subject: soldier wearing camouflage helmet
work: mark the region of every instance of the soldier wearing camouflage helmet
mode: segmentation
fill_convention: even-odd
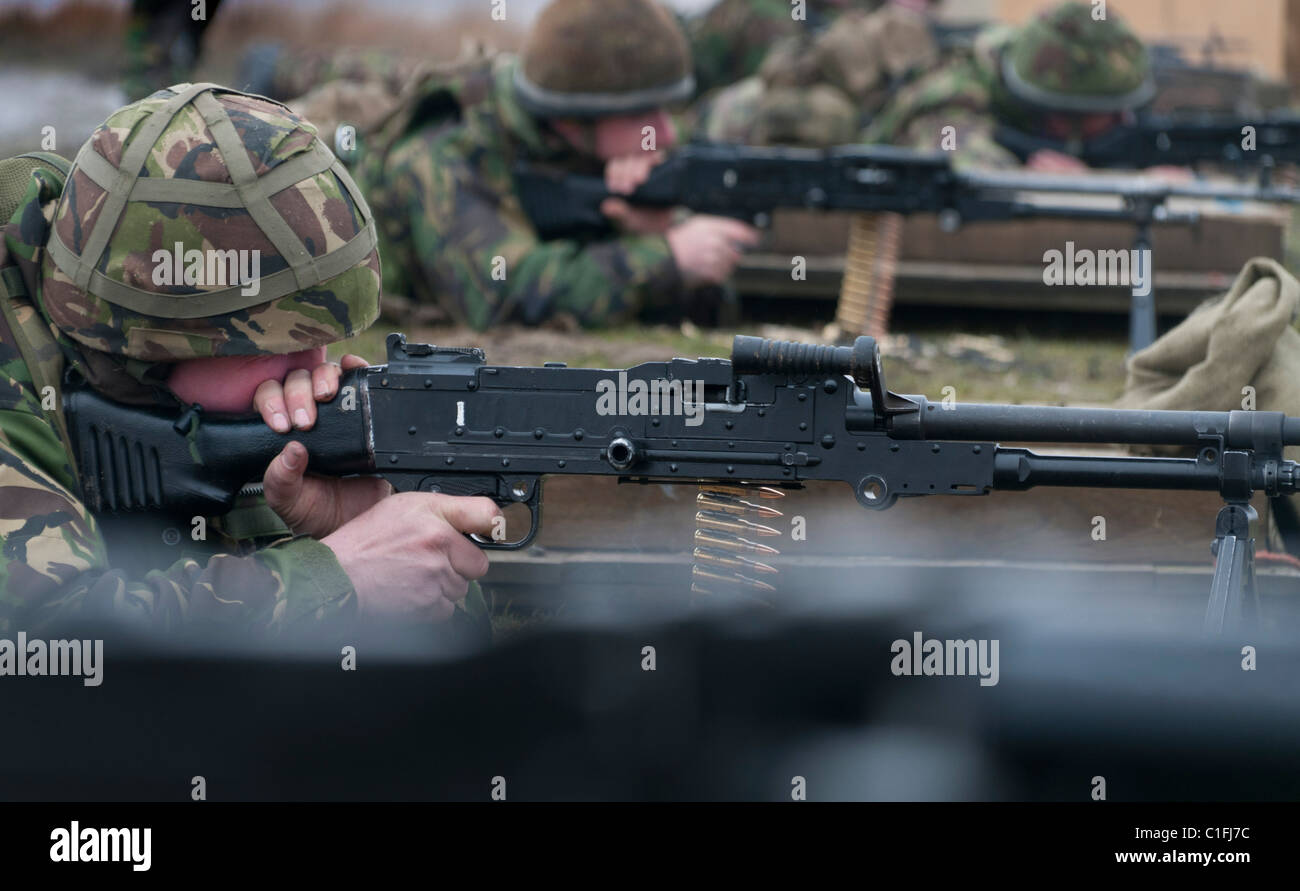
[[[614,230],[582,239],[542,240],[523,211],[512,178],[512,165],[523,160],[561,171],[601,174],[613,193],[630,194],[677,137],[665,108],[688,99],[694,89],[688,47],[674,19],[653,0],[556,0],[541,12],[519,57],[506,55],[424,75],[408,87],[405,100],[375,134],[364,139],[359,178],[375,211],[385,269],[385,290],[442,307],[460,323],[481,329],[507,320],[535,324],[560,313],[592,326],[654,313],[679,316],[691,308],[692,287],[723,282],[757,233],[747,225],[721,217],[695,216],[678,224],[670,211],[644,211],[613,197],[601,205]]]
[[[1155,87],[1145,46],[1120,19],[1111,14],[1099,19],[1092,4],[1068,2],[1049,9],[1020,28],[997,26],[978,34],[973,49],[899,92],[862,133],[863,141],[890,143],[925,149],[952,148],[945,140],[955,139],[959,162],[1006,167],[1021,161],[994,137],[999,126],[1059,142],[1062,147],[1101,135],[1153,99]],[[1078,160],[1057,151],[1040,151],[1025,159],[1028,168],[1069,173],[1085,169]]]
[[[190,518],[178,518],[183,534],[132,542],[146,551],[126,553],[82,503],[82,473],[70,444],[59,391],[67,385],[90,386],[120,403],[171,408],[196,403],[215,411],[257,411],[280,434],[314,425],[316,401],[333,398],[342,369],[325,361],[325,347],[369,326],[379,312],[380,268],[370,210],[346,172],[309,124],[277,103],[208,84],[181,84],[120,109],[95,131],[70,167],[54,155],[0,162],[0,309],[0,632],[85,616],[124,618],[161,631],[202,626],[265,634],[338,625],[361,616],[447,617],[487,561],[460,531],[488,532],[498,511],[488,500],[394,494],[378,479],[330,480],[305,475],[306,449],[290,439],[264,475],[265,500],[205,522],[206,535],[193,535]],[[259,276],[244,276],[242,258],[255,256]],[[366,364],[350,355],[343,367]]]

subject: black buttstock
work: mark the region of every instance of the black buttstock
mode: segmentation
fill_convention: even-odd
[[[611,235],[614,230],[610,221],[600,212],[600,204],[609,194],[602,179],[598,177],[569,175],[548,168],[522,163],[515,165],[514,174],[516,189],[523,211],[541,238],[546,240],[569,237],[599,237]]]
[[[570,174],[540,165],[518,162],[513,169],[516,189],[523,209],[539,236],[545,239],[585,237],[606,237],[615,233],[614,225],[600,210],[601,203],[612,195],[602,177]],[[646,181],[631,196],[621,196],[631,204],[648,207],[690,206],[689,197],[682,181],[682,174],[688,163],[684,157],[674,157],[657,166]]]
[[[343,409],[344,398],[318,404],[318,421],[312,430],[276,434],[257,416],[206,416],[202,411],[150,409],[116,403],[86,386],[66,393],[65,404],[77,462],[82,474],[83,502],[97,515],[149,510],[188,515],[220,515],[230,510],[242,486],[260,480],[269,463],[291,438],[300,441],[309,449],[309,468],[334,475],[368,472],[371,468],[364,404],[364,372],[349,372],[339,389],[356,402]]]

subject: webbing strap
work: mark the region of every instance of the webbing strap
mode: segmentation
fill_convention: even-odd
[[[15,299],[28,297],[26,285],[18,266],[7,266],[0,270],[0,286],[4,287],[8,297]]]
[[[165,202],[221,208],[238,208],[244,206],[238,186],[234,184],[175,179],[142,178],[137,180],[131,195],[131,201],[152,202]],[[265,195],[270,196],[330,169],[335,162],[334,156],[319,142],[315,142],[311,152],[302,154],[279,164],[258,181],[258,187]],[[82,168],[100,187],[105,185],[96,178],[102,172]],[[110,165],[97,153],[93,156],[111,170]]]
[[[311,254],[298,236],[270,202],[269,197],[260,186],[259,179],[233,125],[222,106],[210,94],[196,97],[194,104],[204,119],[226,163],[231,179],[245,203],[247,211],[292,269],[300,290],[318,284],[320,279]]]
[[[127,285],[96,271],[92,274],[90,291],[105,300],[136,312],[162,318],[189,319],[234,312],[267,302],[301,290],[294,270],[287,268],[274,273],[260,277],[256,294],[243,295],[243,286],[237,283],[225,288],[188,294],[161,294]],[[322,281],[327,281],[363,261],[377,245],[376,227],[372,219],[363,229],[343,246],[316,260],[315,264]],[[73,258],[71,252],[58,240],[52,238],[47,248],[52,258],[62,267],[64,258]]]
[[[203,91],[212,88],[211,84],[190,84],[171,98],[145,121],[126,148],[93,229],[73,267],[63,271],[71,277],[78,288],[85,290],[127,203],[133,186],[148,155],[166,127],[182,107]],[[88,141],[81,152],[93,151],[92,141]]]

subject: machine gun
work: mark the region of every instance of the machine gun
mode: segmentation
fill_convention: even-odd
[[[825,150],[692,144],[671,155],[627,200],[636,205],[659,207],[682,206],[698,212],[729,216],[764,225],[774,208],[798,208],[862,212],[935,213],[945,231],[955,231],[964,223],[1049,218],[1122,221],[1135,225],[1134,249],[1139,257],[1150,257],[1152,223],[1194,224],[1200,217],[1195,211],[1172,211],[1167,207],[1170,198],[1184,198],[1299,203],[1300,191],[1288,188],[1196,182],[1174,183],[1143,176],[1102,176],[1072,177],[1019,173],[960,171],[953,168],[948,155],[886,146],[848,146]],[[542,238],[609,236],[613,232],[599,205],[611,196],[602,178],[567,174],[520,161],[513,174],[524,211]],[[1138,285],[1136,275],[1131,289],[1130,346],[1136,352],[1156,338],[1156,306],[1153,290]],[[1090,206],[1041,200],[1050,195],[1112,196],[1115,206]]]
[[[386,364],[347,372],[333,401],[320,405],[316,427],[292,434],[309,449],[311,470],[328,475],[376,474],[400,490],[488,496],[501,505],[525,505],[531,514],[528,533],[510,542],[471,537],[484,548],[522,548],[532,541],[541,525],[542,477],[551,474],[608,475],[623,483],[709,484],[722,489],[722,498],[703,502],[713,522],[706,545],[763,554],[728,526],[728,507],[755,506],[732,497],[737,491],[778,492],[816,480],[845,482],[862,508],[884,510],[901,498],[938,495],[967,496],[1044,486],[1201,490],[1221,493],[1214,548],[1218,557],[1205,624],[1217,631],[1252,617],[1255,609],[1254,553],[1259,518],[1249,502],[1256,492],[1290,496],[1300,485],[1297,463],[1283,459],[1283,447],[1300,444],[1300,421],[1272,411],[1203,412],[930,403],[923,396],[900,396],[886,389],[878,346],[867,336],[843,348],[736,336],[730,360],[711,358],[647,363],[623,370],[488,365],[481,350],[407,343],[403,334],[388,335]],[[87,507],[97,514],[156,510],[183,517],[229,512],[242,486],[260,477],[287,440],[256,417],[220,417],[192,405],[182,413],[128,406],[81,387],[64,397]],[[1050,456],[996,444],[1000,441],[1172,445],[1196,448],[1196,457]]]
[[[1130,123],[1122,123],[1093,139],[1065,142],[1034,136],[1014,128],[1001,126],[994,130],[994,140],[1023,160],[1039,150],[1049,150],[1074,155],[1091,167],[1138,169],[1161,165],[1193,167],[1211,163],[1257,172],[1262,187],[1269,186],[1272,170],[1279,164],[1300,163],[1300,115],[1293,112],[1270,113],[1252,117],[1214,112],[1197,114],[1149,114],[1140,116]]]

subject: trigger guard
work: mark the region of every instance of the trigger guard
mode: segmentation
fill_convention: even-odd
[[[540,527],[540,501],[539,492],[534,491],[532,498],[526,502],[513,501],[494,498],[502,507],[520,503],[525,503],[529,506],[531,521],[530,527],[526,535],[519,540],[507,542],[499,542],[482,536],[477,533],[464,533],[466,538],[482,549],[513,550],[518,550],[530,545],[535,538]]]

